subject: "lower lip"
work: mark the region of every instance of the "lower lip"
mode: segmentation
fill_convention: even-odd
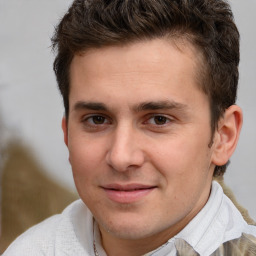
[[[115,202],[120,203],[132,203],[140,200],[147,196],[148,194],[152,192],[155,188],[149,188],[147,189],[136,190],[128,191],[123,191],[107,189],[104,189],[109,199]]]

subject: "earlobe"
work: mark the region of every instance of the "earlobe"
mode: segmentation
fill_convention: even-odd
[[[62,120],[62,128],[64,136],[64,141],[67,147],[68,145],[68,132],[67,121],[66,117],[63,117]]]
[[[240,107],[236,105],[232,105],[225,111],[224,116],[220,120],[218,124],[218,128],[215,133],[214,150],[212,156],[212,162],[216,165],[221,166],[226,164],[233,153],[237,145],[242,125],[243,120],[243,116],[242,111]]]

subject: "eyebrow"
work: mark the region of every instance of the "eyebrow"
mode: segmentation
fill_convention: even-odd
[[[153,101],[143,102],[133,107],[133,111],[137,112],[152,110],[156,110],[171,109],[182,110],[187,108],[187,105],[173,101],[167,100],[163,101]],[[93,102],[79,101],[74,105],[73,110],[77,111],[80,110],[85,110],[104,111],[108,111],[108,110],[107,106],[103,103],[97,102]]]
[[[173,101],[168,100],[164,101],[152,101],[141,103],[136,106],[135,106],[134,110],[137,112],[149,110],[156,110],[171,109],[182,110],[187,108],[188,106],[182,103],[180,103]]]
[[[105,104],[97,102],[89,102],[79,101],[74,105],[73,110],[89,110],[102,111],[106,111],[108,110]]]

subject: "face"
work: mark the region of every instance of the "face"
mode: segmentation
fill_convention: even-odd
[[[80,55],[75,56],[71,64],[70,76],[71,88],[69,99],[70,109],[68,123],[63,122],[64,133],[70,156],[70,161],[76,186],[81,198],[91,211],[99,224],[103,239],[111,236],[120,239],[147,239],[155,236],[165,238],[180,231],[198,212],[205,204],[209,195],[214,166],[213,162],[214,146],[208,147],[211,137],[209,99],[199,88],[197,76],[199,60],[197,51],[191,44],[183,42],[179,47],[170,41],[159,39],[150,41],[136,43],[126,46],[116,46],[90,50]]]

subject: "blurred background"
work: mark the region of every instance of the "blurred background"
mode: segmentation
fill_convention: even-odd
[[[64,143],[61,127],[61,120],[64,110],[61,97],[58,91],[52,67],[54,55],[51,51],[51,38],[55,25],[65,12],[72,0],[0,0],[0,152],[0,162],[2,191],[8,192],[2,192],[2,211],[8,208],[9,213],[2,216],[2,248],[20,232],[25,228],[23,223],[34,224],[46,216],[41,209],[37,216],[32,215],[37,203],[52,200],[52,205],[44,204],[43,208],[53,213],[61,211],[66,205],[77,197],[68,160],[68,153]],[[233,191],[237,198],[238,202],[248,209],[251,216],[256,220],[256,163],[255,159],[256,131],[256,43],[255,22],[256,0],[232,0],[231,4],[237,25],[241,34],[241,57],[238,102],[244,112],[244,124],[238,148],[232,158],[231,163],[225,176],[225,182]],[[11,219],[18,215],[22,215],[23,209],[26,213],[22,221],[16,223]],[[15,227],[15,231],[11,232],[9,226]],[[8,183],[3,181],[8,179]],[[15,192],[18,196],[14,197]]]

